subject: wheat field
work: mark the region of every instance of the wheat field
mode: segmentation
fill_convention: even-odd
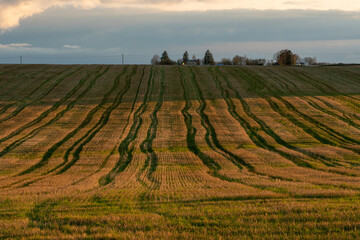
[[[360,66],[283,67],[186,66],[100,65],[0,65],[0,239],[325,239],[360,239]]]

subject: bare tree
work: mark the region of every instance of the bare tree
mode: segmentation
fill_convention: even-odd
[[[266,59],[251,59],[247,58],[246,61],[246,65],[251,65],[264,66],[266,63]]]
[[[304,63],[307,65],[316,65],[317,63],[317,58],[315,57],[305,57],[304,59]]]
[[[160,59],[159,55],[155,54],[151,60],[151,64],[154,65],[158,65],[160,63]]]
[[[298,64],[300,64],[301,60],[300,56],[297,54],[293,54],[293,65]]]
[[[246,56],[242,56],[236,55],[236,57],[235,55],[233,59],[232,62],[233,60],[233,65],[245,65],[246,63],[246,58],[247,60]]]
[[[222,58],[221,63],[224,65],[232,65],[232,63],[231,59],[227,58]]]

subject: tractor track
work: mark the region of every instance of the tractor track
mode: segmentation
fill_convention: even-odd
[[[137,66],[135,66],[130,74],[125,78],[125,82],[123,87],[116,96],[114,102],[108,107],[106,109],[101,116],[98,122],[80,138],[69,148],[67,150],[64,157],[64,162],[60,165],[56,167],[56,169],[62,167],[56,174],[60,174],[65,172],[78,161],[80,157],[80,153],[82,152],[84,146],[92,140],[96,135],[108,122],[111,114],[112,114],[113,110],[117,108],[122,102],[123,97],[128,90],[130,89],[132,77],[136,74],[137,70]],[[119,86],[118,82],[119,82],[122,75],[118,75],[115,81],[116,85],[115,90]],[[77,146],[73,153],[73,158],[70,162],[69,158],[70,152]]]
[[[3,156],[15,148],[19,146],[23,143],[34,137],[42,130],[46,127],[49,126],[57,121],[62,117],[63,117],[65,113],[69,111],[74,107],[76,102],[82,98],[88,91],[90,91],[95,84],[98,78],[99,78],[108,71],[106,70],[99,74],[100,66],[93,71],[89,73],[83,78],[79,82],[76,87],[71,90],[66,96],[53,105],[53,107],[51,108],[37,119],[33,120],[33,121],[18,129],[14,132],[7,136],[7,140],[19,134],[23,131],[35,125],[48,115],[51,112],[56,110],[61,104],[65,102],[82,87],[87,80],[94,74],[96,75],[84,91],[79,94],[75,99],[68,103],[66,108],[58,113],[51,119],[46,123],[34,129],[29,133],[13,142],[3,149],[0,153],[0,157]]]
[[[0,119],[0,124],[18,115],[21,111],[25,109],[26,107],[38,102],[45,97],[51,93],[63,80],[68,78],[73,75],[77,72],[79,72],[82,67],[80,67],[75,70],[69,73],[64,76],[60,77],[59,76],[63,74],[63,72],[57,73],[48,78],[50,79],[49,80],[59,77],[56,81],[39,96],[37,97],[33,100],[18,107],[12,112],[7,116],[4,118]],[[2,140],[3,139],[0,139],[0,143]]]
[[[130,123],[130,118],[132,115],[134,111],[136,102],[137,102],[138,96],[139,96],[140,88],[143,82],[145,74],[145,71],[146,67],[143,67],[141,76],[133,102],[125,124],[121,133],[121,137],[120,135],[119,140],[123,135]],[[111,156],[115,153],[117,148],[118,144],[115,144],[110,153],[105,157],[100,166],[96,171],[89,175],[71,184],[71,185],[75,185],[91,177],[102,170],[106,165]]]
[[[129,146],[134,144],[133,143],[137,137],[140,128],[143,122],[142,115],[146,110],[152,94],[154,87],[154,82],[155,74],[152,66],[150,70],[150,75],[148,80],[147,87],[142,104],[139,107],[134,113],[133,122],[127,135],[122,141],[117,149],[119,154],[119,158],[116,163],[114,167],[104,176],[99,179],[99,185],[104,186],[109,184],[114,181],[116,175],[124,171],[131,162],[133,158],[133,147]]]
[[[250,138],[257,146],[270,151],[277,153],[295,164],[300,167],[304,167],[326,172],[338,174],[348,176],[355,176],[352,174],[350,174],[339,171],[326,169],[320,169],[315,167],[309,163],[304,158],[300,157],[296,157],[290,154],[277,149],[273,146],[267,143],[265,139],[260,136],[257,132],[257,129],[253,129],[249,123],[238,114],[235,110],[235,106],[233,102],[229,96],[229,92],[222,87],[221,83],[218,79],[214,78],[224,98],[228,105],[228,109],[230,114],[238,121],[247,133]],[[314,159],[321,161],[324,165],[332,167],[341,166],[338,162],[333,159],[328,158],[321,155],[310,152],[304,149],[299,148],[294,146],[290,144],[285,141],[278,135],[264,122],[254,115],[250,110],[250,108],[246,102],[235,89],[225,75],[217,69],[216,70],[217,72],[227,84],[228,89],[232,89],[236,96],[240,101],[245,114],[250,118],[254,120],[266,134],[275,140],[279,144],[291,150],[298,152],[307,156]]]
[[[259,89],[266,89],[271,92],[272,92],[270,88],[262,81],[261,77],[255,74],[250,73],[249,71],[245,72],[246,71],[236,68],[237,72],[251,87],[253,91],[266,100],[272,109],[301,129],[320,142],[331,146],[338,147],[352,151],[356,153],[360,153],[360,150],[343,145],[343,143],[348,144],[360,144],[360,142],[354,139],[344,135],[329,127],[315,119],[303,113],[296,109],[293,105],[283,98],[274,93],[272,94],[276,101],[267,96],[267,94],[261,92]],[[315,125],[316,128],[308,126],[308,125],[302,122],[297,118],[293,116],[290,112],[296,115],[310,124]],[[287,111],[280,107],[279,102],[283,104]],[[321,129],[321,133],[317,132]],[[327,138],[323,136],[327,134]],[[252,80],[249,79],[250,76]]]
[[[79,131],[89,124],[92,119],[97,111],[101,109],[101,108],[106,102],[109,96],[116,88],[116,84],[114,81],[114,84],[112,88],[106,93],[100,103],[90,111],[82,122],[82,123],[69,133],[63,138],[47,150],[40,161],[34,165],[20,173],[20,175],[28,174],[29,173],[37,169],[42,167],[47,164],[48,161],[56,150],[62,145],[77,134]],[[120,76],[125,75],[125,74],[127,70],[127,66],[125,66]],[[44,173],[48,175],[49,172]],[[107,69],[107,71],[110,67],[110,65]]]
[[[153,176],[153,174],[156,170],[158,163],[158,159],[157,155],[154,151],[152,145],[155,138],[156,138],[158,122],[159,121],[157,115],[158,112],[161,108],[162,107],[165,90],[165,75],[163,67],[161,70],[160,83],[160,90],[158,99],[153,111],[150,115],[151,122],[148,129],[146,138],[145,139],[140,145],[140,149],[147,157],[143,169],[145,169],[149,166],[149,170],[147,176],[147,177],[150,181],[154,183],[156,189],[160,184]]]

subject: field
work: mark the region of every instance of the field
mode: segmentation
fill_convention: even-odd
[[[360,239],[360,66],[288,67],[212,67],[116,65],[0,65],[0,239],[261,239]]]

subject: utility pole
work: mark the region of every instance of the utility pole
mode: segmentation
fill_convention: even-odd
[[[122,65],[124,65],[124,54],[122,54]]]
[[[22,56],[20,56],[20,64],[22,64]]]

